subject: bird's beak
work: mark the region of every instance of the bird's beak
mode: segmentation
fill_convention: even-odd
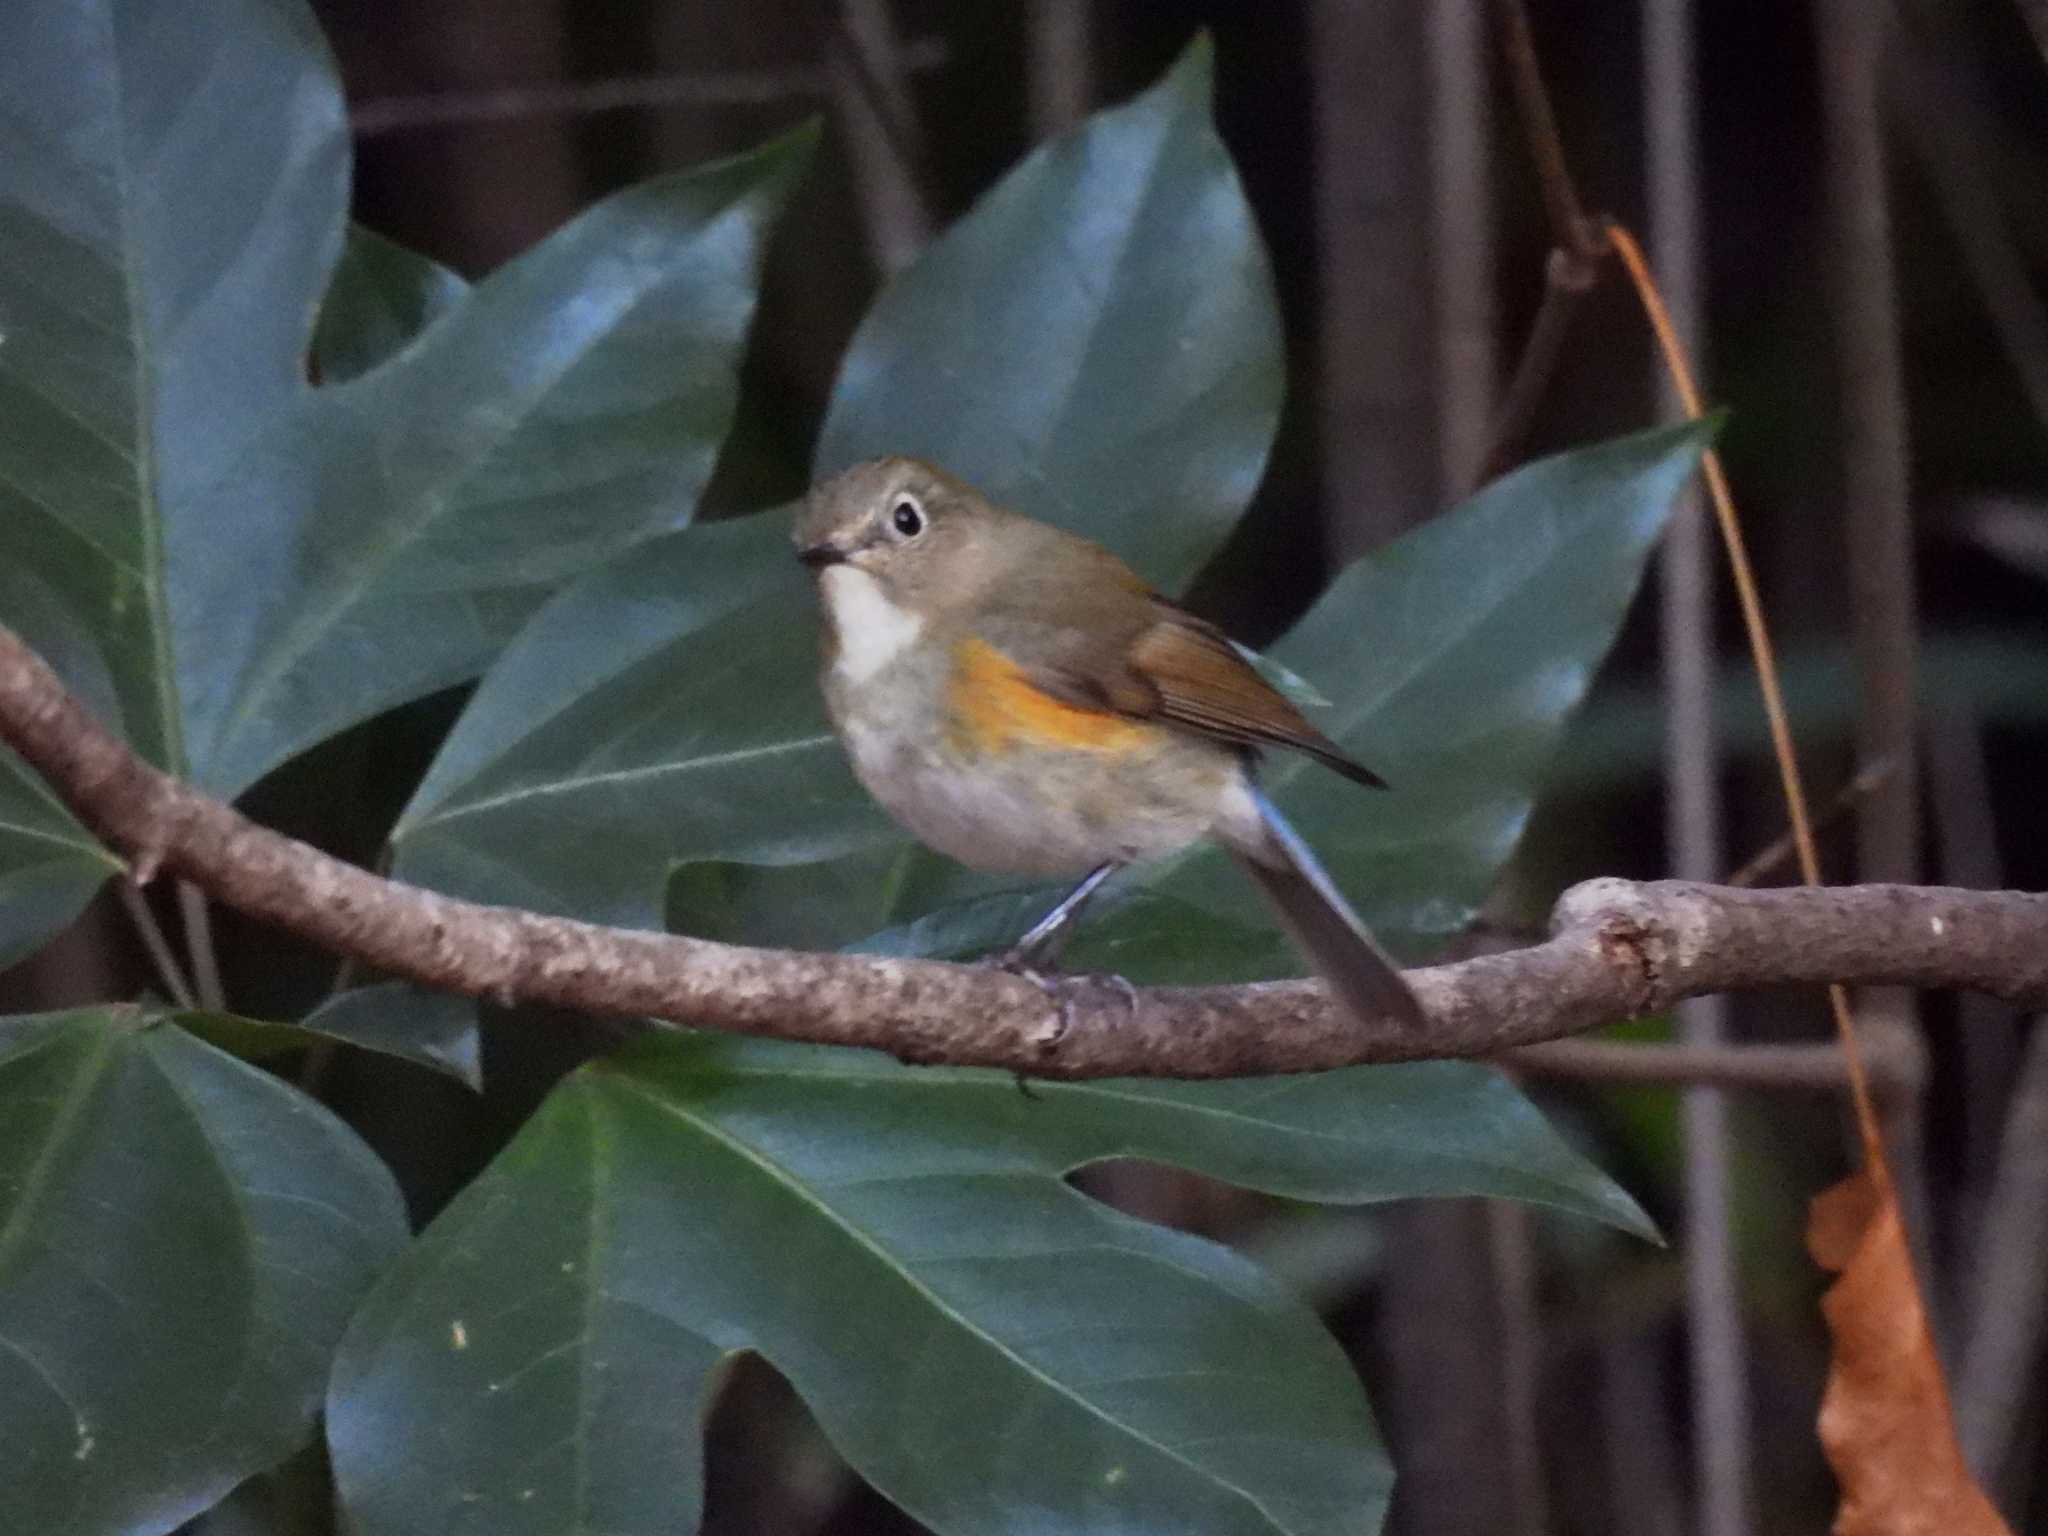
[[[848,558],[847,552],[838,546],[827,541],[802,547],[797,552],[797,558],[805,567],[813,571],[820,571],[830,566],[846,562]]]

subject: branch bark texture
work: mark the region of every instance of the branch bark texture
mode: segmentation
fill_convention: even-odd
[[[1343,1015],[1313,980],[1126,991],[1085,977],[1056,982],[1054,997],[1029,980],[986,968],[916,960],[786,952],[605,927],[531,912],[469,903],[377,876],[268,829],[145,763],[80,706],[41,659],[0,625],[0,733],[89,827],[130,863],[138,882],[163,874],[185,878],[219,901],[370,967],[451,992],[616,1016],[651,1016],[729,1032],[884,1049],[908,1060],[998,1067],[1050,1078],[1249,1076],[1438,1057],[1485,1057],[1652,1011],[1700,993],[1831,982],[1972,988],[2033,1007],[2048,1005],[2048,895],[1899,886],[1747,890],[1684,882],[1585,881],[1560,898],[1547,943],[1408,973],[1430,1023],[1422,1031]]]

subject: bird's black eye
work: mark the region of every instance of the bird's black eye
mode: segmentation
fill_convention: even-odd
[[[925,525],[925,516],[913,500],[906,498],[897,502],[892,510],[891,521],[896,531],[904,537],[914,537],[922,531]]]

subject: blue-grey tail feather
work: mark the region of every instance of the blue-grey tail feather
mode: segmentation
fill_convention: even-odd
[[[1248,786],[1262,821],[1263,847],[1232,846],[1231,852],[1268,901],[1291,938],[1345,1006],[1360,1018],[1391,1018],[1419,1028],[1424,1022],[1420,1007],[1391,958],[1379,947],[1304,841],[1284,819],[1256,783]]]

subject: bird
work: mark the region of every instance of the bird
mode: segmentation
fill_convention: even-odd
[[[1423,1013],[1406,981],[1257,782],[1261,756],[1276,749],[1301,753],[1360,785],[1383,790],[1385,782],[1311,724],[1221,630],[1161,595],[1104,546],[994,503],[965,482],[921,459],[894,455],[856,464],[811,487],[792,529],[798,559],[813,575],[820,601],[820,681],[828,716],[861,784],[906,831],[930,847],[974,869],[1080,880],[1004,957],[1027,974],[1054,962],[1086,903],[1117,870],[1213,838],[1251,879],[1299,950],[1353,1017],[1420,1026]]]

